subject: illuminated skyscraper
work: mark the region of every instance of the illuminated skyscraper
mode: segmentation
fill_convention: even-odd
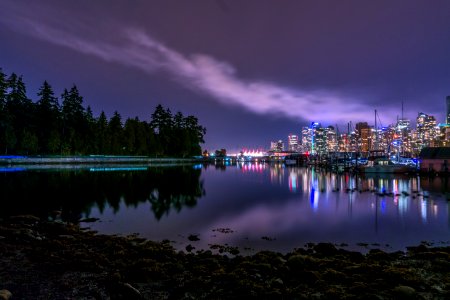
[[[447,96],[446,99],[446,106],[447,110],[446,121],[447,124],[450,124],[450,96]]]
[[[416,128],[417,134],[417,140],[416,144],[418,145],[419,150],[424,147],[431,146],[431,142],[435,139],[437,135],[436,130],[436,126],[437,126],[435,117],[428,115],[424,113],[419,113],[417,119],[417,130]]]
[[[271,151],[280,152],[284,151],[284,144],[282,140],[280,140],[276,142],[271,142],[271,149],[270,149]]]
[[[299,137],[296,135],[291,134],[291,135],[288,136],[288,150],[291,151],[297,152],[299,149]]]
[[[367,122],[360,122],[356,124],[356,131],[359,142],[358,144],[359,148],[359,151],[363,152],[367,152],[370,150],[371,146],[372,139],[371,138],[372,131]]]

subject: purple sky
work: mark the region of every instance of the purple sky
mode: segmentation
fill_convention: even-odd
[[[450,0],[368,1],[359,0],[351,1],[250,0],[242,1],[219,0],[103,1],[16,1],[2,0],[0,4],[0,67],[7,73],[15,72],[24,75],[30,97],[35,99],[38,88],[47,79],[58,95],[67,87],[77,84],[86,104],[91,106],[97,116],[103,109],[109,117],[117,109],[124,118],[137,116],[147,121],[158,102],[172,110],[195,115],[207,129],[205,149],[213,150],[224,147],[230,150],[242,148],[268,148],[271,140],[284,139],[290,133],[299,134],[302,127],[316,120],[325,125],[338,125],[343,132],[348,122],[366,121],[373,125],[374,108],[378,110],[382,125],[394,123],[404,101],[404,115],[414,120],[419,111],[435,115],[440,123],[444,121],[445,97],[450,94]]]

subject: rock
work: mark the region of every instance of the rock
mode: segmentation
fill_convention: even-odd
[[[9,219],[9,220],[17,223],[32,224],[40,221],[40,218],[37,217],[32,215],[20,215],[16,216],[11,216]]]
[[[83,219],[82,219],[78,222],[89,223],[96,222],[100,220],[99,218],[85,218]]]
[[[7,300],[12,298],[12,294],[9,290],[3,289],[4,290],[0,290],[0,300]]]
[[[313,248],[316,253],[326,256],[331,256],[337,254],[338,250],[337,249],[333,244],[329,243],[318,243],[318,244],[313,247],[315,248]]]
[[[66,235],[62,234],[64,235],[60,235],[57,237],[64,239],[75,239],[75,237],[71,235]]]
[[[398,286],[393,289],[393,293],[397,298],[398,299],[414,299],[416,296],[416,292],[414,288],[407,286],[399,285],[401,286]]]

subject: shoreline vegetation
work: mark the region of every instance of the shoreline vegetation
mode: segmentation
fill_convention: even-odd
[[[57,165],[96,164],[148,164],[181,163],[202,162],[203,158],[199,158],[191,157],[193,158],[161,157],[137,156],[98,155],[90,155],[88,156],[34,156],[30,157],[20,156],[0,156],[0,166],[31,165]]]
[[[156,242],[143,239],[136,235],[125,236],[101,235],[76,223],[46,220],[30,215],[0,218],[0,299],[232,299],[236,298],[281,299],[450,299],[450,247],[430,247],[425,244],[408,248],[406,252],[399,251],[390,253],[375,249],[370,250],[367,254],[341,249],[330,243],[308,244],[307,248],[298,248],[287,254],[264,251],[249,256],[233,255],[219,255],[207,250],[200,250],[194,253],[177,252],[168,241]]]

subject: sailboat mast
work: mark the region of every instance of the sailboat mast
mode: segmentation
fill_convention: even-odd
[[[378,137],[377,122],[377,111],[375,108],[375,141],[374,150],[378,150]]]
[[[404,140],[404,129],[403,127],[405,123],[404,122],[404,117],[403,112],[404,114],[404,110],[403,99],[402,101],[402,118],[401,122],[402,120],[401,135],[401,151],[403,156],[404,154],[404,144],[403,146]]]

